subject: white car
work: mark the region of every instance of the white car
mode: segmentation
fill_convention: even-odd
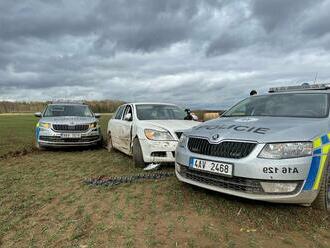
[[[189,119],[184,110],[173,104],[153,103],[132,103],[126,104],[119,107],[113,117],[109,122],[107,131],[108,137],[108,150],[110,151],[114,148],[128,155],[133,157],[135,165],[139,167],[144,167],[149,163],[166,163],[175,161],[175,151],[182,132],[199,124],[199,122],[184,119]]]

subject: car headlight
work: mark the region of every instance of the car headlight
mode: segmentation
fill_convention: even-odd
[[[93,128],[97,128],[98,127],[98,123],[96,122],[89,124],[89,128],[92,129]]]
[[[50,123],[40,122],[39,123],[39,127],[42,128],[48,129],[51,128],[51,124]]]
[[[296,158],[301,157],[307,156],[311,156],[313,152],[313,147],[312,142],[295,142],[293,143],[278,143],[266,144],[258,156],[259,158],[276,159]]]
[[[188,137],[186,135],[182,134],[179,140],[178,146],[179,146],[183,148],[186,146],[188,139]]]
[[[167,141],[174,140],[171,134],[167,131],[161,131],[150,129],[145,129],[144,132],[146,137],[150,140],[163,141]]]

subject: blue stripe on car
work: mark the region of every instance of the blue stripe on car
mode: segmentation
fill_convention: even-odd
[[[310,169],[306,182],[304,186],[304,190],[311,190],[313,187],[316,176],[320,165],[321,157],[319,156],[314,156],[312,159],[312,161]]]

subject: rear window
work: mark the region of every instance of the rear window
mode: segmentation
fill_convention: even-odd
[[[224,114],[225,117],[248,116],[263,116],[286,117],[320,118],[328,117],[329,106],[328,108],[328,94],[324,93],[295,93],[293,94],[273,94],[262,96],[253,96],[246,99],[241,102],[229,110]]]

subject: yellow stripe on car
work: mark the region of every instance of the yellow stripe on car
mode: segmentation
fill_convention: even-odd
[[[319,189],[322,176],[325,165],[329,151],[330,147],[330,144],[329,144],[322,146],[322,153],[321,160],[319,168],[315,181],[313,188],[315,190]]]
[[[318,138],[313,141],[313,145],[314,149],[318,148],[322,146],[322,141],[320,136],[319,138]]]

